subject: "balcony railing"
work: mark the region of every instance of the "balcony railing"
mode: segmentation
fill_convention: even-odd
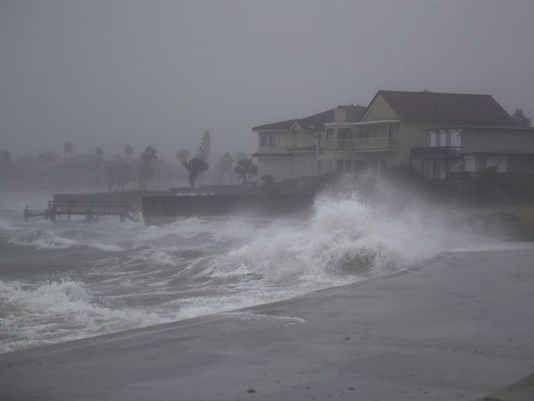
[[[320,149],[323,150],[352,151],[384,151],[397,149],[398,145],[396,141],[389,137],[368,137],[348,139],[330,139],[321,144]]]
[[[419,158],[425,157],[440,158],[457,158],[461,155],[463,148],[460,146],[428,146],[424,147],[415,147],[411,149],[411,153],[412,157]]]

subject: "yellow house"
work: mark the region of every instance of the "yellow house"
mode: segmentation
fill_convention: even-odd
[[[321,173],[357,169],[363,167],[372,167],[376,168],[412,165],[414,150],[438,145],[443,148],[460,149],[463,132],[475,127],[511,129],[516,126],[506,111],[489,95],[446,93],[429,92],[391,91],[380,90],[374,97],[369,104],[360,121],[353,122],[339,121],[324,124],[325,129],[320,138],[318,156]],[[449,168],[439,162],[431,170],[442,177],[441,169]]]
[[[495,168],[499,173],[514,172],[534,173],[534,129],[519,127],[499,103],[491,95],[473,94],[381,90],[377,92],[366,108],[359,106],[341,106],[308,117],[263,125],[252,129],[258,134],[258,150],[255,154],[261,175],[270,175],[277,181],[281,180],[322,175],[342,171],[356,171],[367,167],[379,171],[383,168],[407,166],[419,174],[431,179],[445,179],[456,173],[475,173],[486,168]]]

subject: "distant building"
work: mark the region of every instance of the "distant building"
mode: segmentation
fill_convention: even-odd
[[[282,121],[258,126],[252,129],[258,134],[258,151],[253,155],[257,161],[259,173],[258,177],[271,176],[277,181],[303,177],[316,176],[321,174],[318,163],[319,140],[325,129],[325,124],[336,121],[359,121],[365,111],[365,107],[356,105],[345,105],[306,117]]]
[[[259,137],[259,148],[256,154],[261,174],[273,175],[274,180],[321,175],[336,171],[353,171],[369,167],[379,171],[383,168],[403,166],[410,167],[428,179],[445,179],[455,173],[474,173],[493,166],[497,173],[512,172],[525,172],[534,173],[534,129],[518,127],[508,113],[490,95],[397,91],[379,91],[365,109],[360,106],[342,106],[303,119],[291,120],[255,127]]]

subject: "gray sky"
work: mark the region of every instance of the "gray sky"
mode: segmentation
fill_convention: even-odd
[[[64,140],[72,140],[77,151],[88,151],[101,144],[110,152],[120,151],[126,141],[138,149],[150,143],[169,156],[182,147],[197,149],[203,129],[210,129],[215,150],[252,150],[256,142],[250,128],[258,124],[318,112],[338,104],[357,103],[366,105],[377,89],[432,90],[491,93],[509,111],[521,106],[529,116],[534,117],[534,0],[432,1],[428,0],[354,1],[231,1],[41,0],[0,0],[0,148],[8,148],[15,152],[62,149]]]

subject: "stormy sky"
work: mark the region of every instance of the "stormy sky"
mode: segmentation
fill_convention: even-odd
[[[256,141],[250,128],[258,124],[318,112],[338,104],[358,103],[366,106],[377,89],[429,90],[491,93],[509,112],[519,107],[534,118],[534,1],[464,0],[319,1],[311,0],[228,1],[46,0],[0,0],[0,146],[19,154],[26,151],[61,150],[64,141],[71,140],[78,152],[89,151],[100,145],[108,152],[119,152],[125,143],[130,143],[138,149],[152,143],[164,154],[172,156],[178,148],[197,148],[203,129],[210,129],[216,150],[253,150]]]

